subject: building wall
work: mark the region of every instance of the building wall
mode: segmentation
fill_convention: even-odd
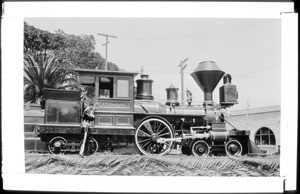
[[[233,111],[230,116],[227,119],[230,123],[238,129],[245,129],[250,130],[250,137],[251,141],[255,142],[255,135],[260,128],[265,127],[269,128],[274,134],[275,138],[275,145],[258,145],[262,151],[263,150],[264,150],[271,154],[277,152],[280,145],[280,106],[275,106],[271,107],[265,107],[245,110]],[[228,129],[229,129],[233,128],[229,125],[227,125]]]

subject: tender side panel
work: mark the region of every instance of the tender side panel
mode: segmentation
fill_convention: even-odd
[[[81,126],[79,125],[50,125],[44,124],[46,125],[40,125],[39,128],[39,133],[42,134],[47,134],[51,133],[60,134],[81,134]]]

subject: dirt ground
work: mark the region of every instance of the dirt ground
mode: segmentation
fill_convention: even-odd
[[[212,156],[203,158],[191,156],[179,155],[170,155],[160,156],[154,155],[144,156],[136,154],[128,155],[113,154],[108,152],[109,153],[97,153],[93,155],[82,158],[78,155],[58,155],[31,153],[25,154],[25,169],[26,173],[37,174],[61,174],[84,175],[118,175],[155,176],[202,176],[215,177],[226,176],[259,177],[266,177],[279,176],[280,164],[279,155],[265,156],[220,157]]]

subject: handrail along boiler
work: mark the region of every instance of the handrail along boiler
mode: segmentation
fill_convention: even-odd
[[[213,61],[206,61],[200,63],[191,75],[195,80],[204,93],[204,103],[200,106],[185,106],[178,103],[171,103],[167,106],[153,99],[152,93],[152,80],[148,79],[148,75],[141,75],[141,79],[137,80],[137,93],[135,92],[134,79],[137,73],[130,72],[75,69],[78,74],[78,78],[82,86],[89,86],[94,88],[94,98],[98,105],[95,114],[95,121],[90,130],[91,137],[89,141],[89,153],[93,154],[99,150],[123,146],[134,143],[141,154],[156,154],[163,155],[169,153],[174,146],[180,146],[183,154],[199,156],[206,156],[210,154],[226,154],[230,156],[237,156],[254,152],[253,145],[249,138],[250,130],[226,129],[226,120],[220,110],[237,104],[238,93],[235,85],[231,84],[231,76],[222,71]],[[46,105],[44,124],[39,126],[39,136],[47,145],[50,152],[54,154],[69,152],[78,152],[82,139],[82,128],[80,122],[80,117],[82,109],[82,104],[79,91],[74,91],[47,89],[45,93]],[[212,92],[223,77],[224,84],[219,88],[220,104],[213,103]]]

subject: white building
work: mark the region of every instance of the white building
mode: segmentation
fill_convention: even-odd
[[[281,105],[275,106],[256,108],[241,110],[232,111],[227,119],[232,125],[238,129],[245,129],[250,130],[250,138],[260,149],[265,151],[270,154],[277,152],[280,146],[280,131]],[[233,128],[229,125],[227,125],[228,129]]]

